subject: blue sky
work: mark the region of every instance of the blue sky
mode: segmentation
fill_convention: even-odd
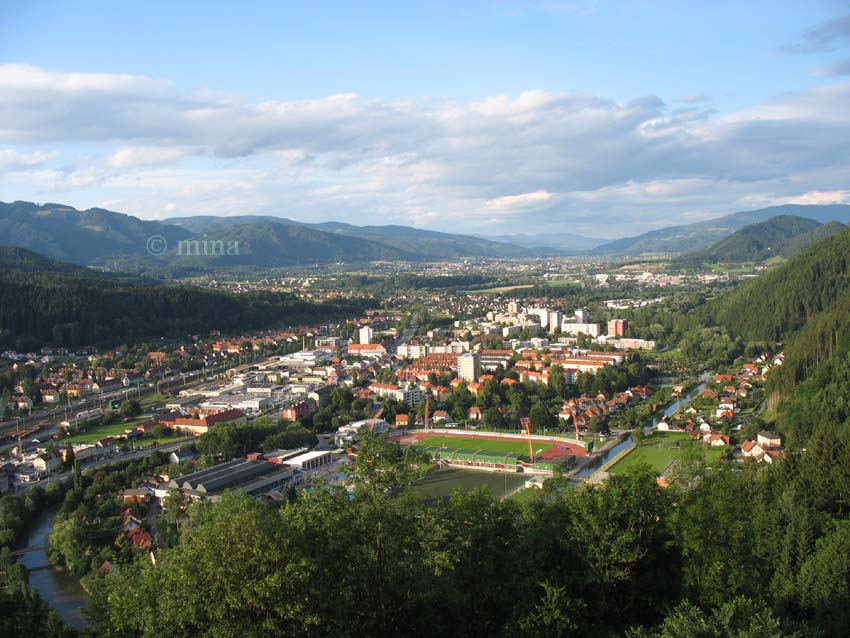
[[[711,2],[591,1],[436,3],[247,3],[236,11],[231,3],[4,2],[0,9],[0,200],[58,201],[79,207],[102,206],[148,218],[198,214],[269,213],[310,221],[335,219],[355,223],[402,223],[438,229],[493,233],[562,231],[610,237],[775,203],[848,201],[850,117],[850,3],[833,1],[755,2],[724,0]],[[600,213],[616,223],[599,226]]]

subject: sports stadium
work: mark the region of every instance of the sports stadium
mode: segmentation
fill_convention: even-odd
[[[587,453],[584,443],[569,439],[547,436],[473,432],[430,429],[406,433],[397,439],[403,445],[412,445],[429,453],[435,462],[443,466],[513,473],[520,472],[540,474],[551,474],[556,468],[569,462],[572,457],[585,457]]]

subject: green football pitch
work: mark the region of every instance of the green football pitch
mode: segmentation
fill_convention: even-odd
[[[427,498],[444,498],[450,496],[457,488],[464,492],[468,492],[476,488],[486,488],[495,496],[500,498],[513,492],[524,484],[527,476],[520,473],[511,474],[496,472],[487,472],[454,468],[432,469],[424,478],[413,484],[412,489]]]
[[[453,436],[445,436],[433,435],[417,441],[417,446],[436,447],[445,447],[451,449],[476,450],[506,454],[510,453],[528,456],[528,441],[506,439]],[[553,444],[540,441],[531,441],[536,455],[553,448]]]

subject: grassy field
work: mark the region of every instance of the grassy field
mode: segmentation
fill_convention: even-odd
[[[425,477],[414,484],[413,489],[427,498],[444,498],[450,496],[456,488],[466,493],[478,487],[486,488],[495,496],[500,497],[524,484],[526,476],[522,474],[491,473],[479,471],[449,468],[447,469],[434,469]]]
[[[553,279],[545,282],[545,285],[549,287],[555,287],[571,285],[578,285],[581,283],[572,279]]]
[[[672,462],[681,458],[684,451],[687,447],[702,447],[702,441],[691,441],[687,434],[677,433],[664,434],[656,433],[646,439],[635,449],[624,457],[607,471],[612,474],[621,473],[642,464],[647,464],[658,474],[662,473]],[[705,448],[705,455],[706,461],[709,465],[716,464],[723,454],[724,448]]]
[[[528,446],[527,441],[502,439],[485,439],[469,437],[441,436],[436,435],[427,437],[417,443],[422,446],[443,447],[454,449],[479,450],[490,452],[512,453],[528,456]],[[535,454],[551,449],[553,444],[535,441],[533,442]]]
[[[107,425],[92,425],[88,426],[86,432],[78,433],[68,437],[63,437],[61,440],[68,443],[94,443],[101,439],[111,436],[119,436],[123,435],[125,430],[130,428],[139,423],[149,420],[149,417],[135,419],[125,423],[120,422]]]
[[[474,290],[463,291],[468,294],[478,294],[497,293],[508,292],[514,290],[532,288],[534,284],[523,284],[519,285],[513,285]]]

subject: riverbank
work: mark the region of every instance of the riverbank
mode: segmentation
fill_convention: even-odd
[[[635,442],[630,432],[621,432],[615,444],[608,444],[595,454],[577,469],[569,474],[567,478],[591,482],[599,482],[607,476],[607,471],[635,448]],[[649,424],[643,427],[645,434],[653,431],[662,418],[671,416],[688,405],[707,385],[711,375],[704,371],[700,376],[700,383],[693,388],[684,396],[672,402],[662,411],[657,411]]]
[[[47,554],[48,540],[59,508],[53,508],[40,516],[26,542],[26,546],[18,556],[18,562],[28,570],[28,584],[31,589],[37,589],[42,597],[66,624],[76,629],[85,627],[87,620],[82,610],[88,606],[89,599],[88,594],[77,579],[66,570],[50,563]]]

